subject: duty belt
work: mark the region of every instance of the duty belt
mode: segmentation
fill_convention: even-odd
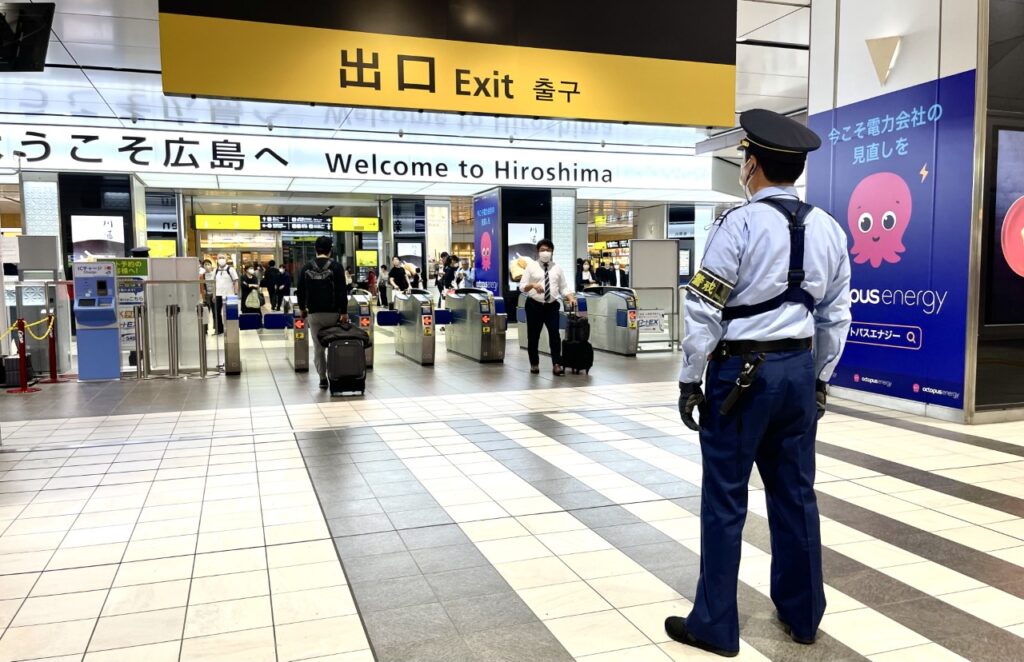
[[[811,350],[813,343],[811,338],[803,338],[801,339],[788,339],[773,341],[753,341],[745,340],[723,341],[718,344],[713,353],[712,358],[716,360],[723,360],[731,357],[760,354],[790,352]]]

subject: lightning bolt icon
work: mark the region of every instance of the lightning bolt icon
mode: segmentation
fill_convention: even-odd
[[[923,183],[927,177],[929,173],[926,162],[922,167],[919,173],[921,176],[921,182]]]

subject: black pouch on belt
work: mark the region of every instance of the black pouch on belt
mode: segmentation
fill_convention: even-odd
[[[720,408],[720,414],[724,416],[730,412],[743,394],[753,383],[758,371],[765,360],[765,355],[761,352],[752,359],[747,356],[744,357],[744,365],[737,378],[736,384]]]

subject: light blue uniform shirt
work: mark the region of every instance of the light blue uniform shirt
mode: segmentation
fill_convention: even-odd
[[[813,316],[802,303],[787,303],[777,309],[751,317],[722,322],[722,311],[710,302],[689,292],[685,298],[683,358],[679,381],[689,383],[701,382],[710,355],[721,340],[767,341],[812,338],[818,379],[828,382],[843,351],[851,321],[850,278],[847,237],[837,222],[817,207],[805,218],[804,281],[801,287],[813,296],[815,307]],[[748,204],[729,213],[715,224],[709,235],[701,266],[733,286],[726,306],[758,304],[777,296],[787,290],[790,250],[788,220],[778,211],[766,204],[755,204],[764,198],[784,196],[797,199],[797,190],[792,187],[772,187],[759,191]]]

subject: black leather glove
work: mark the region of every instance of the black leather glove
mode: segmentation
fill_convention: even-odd
[[[820,380],[816,380],[816,398],[817,412],[816,417],[818,421],[825,415],[826,411],[827,390],[827,386],[826,382]]]
[[[700,427],[693,417],[694,408],[698,410],[701,420],[704,421],[706,400],[701,388],[700,383],[687,383],[679,382],[680,392],[678,403],[678,408],[682,422],[690,429],[694,431],[700,431]]]

